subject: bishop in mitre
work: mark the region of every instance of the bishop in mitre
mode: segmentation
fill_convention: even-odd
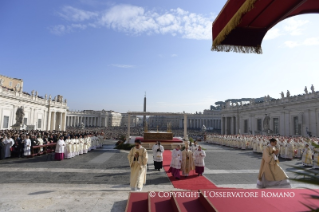
[[[191,150],[189,150],[189,146],[187,145],[185,145],[185,149],[182,152],[182,163],[181,170],[182,168],[182,173],[184,177],[188,177],[190,171],[194,170],[194,165],[193,154]]]
[[[279,151],[275,148],[277,141],[276,139],[272,138],[266,148],[263,150],[263,154],[257,182],[257,187],[260,188],[267,188],[271,187],[280,188],[291,188],[291,186],[287,175],[286,174],[279,165],[279,161],[277,156]]]
[[[141,145],[141,141],[136,139],[135,143],[135,147],[132,148],[129,153],[128,156],[129,163],[131,168],[130,181],[130,186],[132,191],[141,191],[143,187],[143,186],[146,182],[146,177],[147,165],[148,157],[147,150],[143,147]]]

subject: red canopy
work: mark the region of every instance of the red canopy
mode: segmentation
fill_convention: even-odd
[[[223,51],[228,52],[230,51],[246,53],[255,53],[260,54],[262,53],[261,44],[264,37],[268,30],[281,21],[290,17],[302,14],[319,13],[319,0],[228,0],[224,7],[215,20],[213,24],[212,35],[213,33],[213,40],[212,51]]]

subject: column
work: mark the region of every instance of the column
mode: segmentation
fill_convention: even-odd
[[[234,119],[233,117],[230,117],[230,134],[233,135],[234,133],[233,125]]]
[[[59,112],[59,124],[60,128],[57,130],[62,130],[62,112]]]
[[[128,121],[127,126],[127,140],[129,143],[130,135],[130,116],[128,113],[128,118],[127,123]]]
[[[16,112],[15,109],[15,105],[13,105],[12,115],[11,118],[12,116],[11,121],[11,125],[9,121],[9,124],[8,128],[9,128],[15,124],[15,116]]]
[[[224,117],[222,117],[221,120],[221,134],[224,135],[225,128],[224,127]]]
[[[188,141],[187,128],[187,116],[188,115],[184,114],[184,138],[187,142]]]
[[[234,133],[239,134],[239,116],[237,113],[236,122],[236,132]]]
[[[63,120],[62,121],[62,131],[65,131],[66,129],[66,113],[63,113],[62,116]]]
[[[225,117],[225,135],[229,134],[228,133],[228,117]]]
[[[50,108],[48,109],[47,118],[48,116],[47,121],[47,128],[46,128],[49,132],[51,128],[51,127],[50,123],[51,125],[51,112]]]
[[[56,130],[56,111],[54,111],[53,114],[53,123],[52,130]]]

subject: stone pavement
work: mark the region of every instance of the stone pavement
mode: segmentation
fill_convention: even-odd
[[[242,150],[208,143],[200,142],[206,153],[205,164],[206,165],[204,175],[205,176],[216,185],[220,187],[243,188],[256,188],[257,179],[261,162],[262,154],[260,153],[255,153],[250,150]],[[293,171],[297,171],[296,169],[290,166],[302,166],[302,163],[300,159],[293,159],[292,161],[279,158],[280,165],[289,177],[293,188],[298,188],[305,187],[319,189],[319,186],[315,186],[306,184],[301,184],[298,182],[291,180],[296,177]]]
[[[41,156],[30,159],[20,159],[16,158],[3,160],[0,160],[0,211],[87,211],[117,211],[121,212],[125,210],[127,199],[130,191],[129,180],[130,171],[127,158],[128,151],[113,150],[116,141],[107,141],[102,149],[98,150],[94,150],[84,155],[77,156],[71,159],[66,159],[62,161],[53,161],[53,154],[48,156]],[[154,170],[151,151],[149,154],[149,161],[146,184],[142,191],[167,191],[176,190],[171,184],[166,174],[163,170],[159,171]]]
[[[45,156],[41,156],[31,159],[12,159],[0,160],[0,211],[100,211],[124,211],[130,190],[129,183],[130,170],[128,164],[127,155],[128,151],[121,151],[113,149],[115,141],[106,141],[103,149],[91,151],[87,154],[78,156],[74,158],[61,161],[53,161],[53,155]],[[204,175],[215,184],[222,187],[243,188],[256,188],[256,182],[260,164],[261,154],[252,153],[250,150],[236,150],[231,148],[210,144],[202,143],[207,155],[205,160],[206,166]],[[179,189],[174,189],[167,176],[163,170],[159,171],[154,170],[151,151],[149,151],[149,156],[146,187],[142,191],[170,191]],[[296,159],[292,161],[281,161],[282,168],[287,172],[290,177],[293,177],[292,168],[288,165],[300,165],[300,160]],[[294,187],[306,186],[292,182]]]

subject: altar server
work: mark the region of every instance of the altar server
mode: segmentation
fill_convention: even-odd
[[[155,170],[161,171],[159,170],[162,169],[163,157],[164,147],[159,143],[161,142],[157,141],[157,144],[153,145],[152,149],[153,153],[153,157]]]
[[[147,165],[148,157],[147,150],[143,147],[141,145],[141,141],[136,139],[135,143],[135,147],[133,147],[130,151],[128,155],[129,164],[131,169],[130,180],[130,186],[132,191],[141,191],[143,187],[143,186],[146,182],[146,177]]]
[[[182,145],[177,145],[177,146],[172,152],[172,158],[170,168],[168,172],[171,172],[174,178],[175,177],[176,179],[180,179],[180,174],[182,158],[182,154],[180,150],[181,146]]]
[[[55,155],[55,160],[59,160],[60,161],[64,159],[65,145],[65,143],[63,139],[63,136],[60,136],[60,137],[56,144]]]
[[[203,171],[204,173],[205,162],[204,164],[204,159],[206,156],[206,154],[204,150],[203,151],[200,145],[198,146],[198,150],[194,152],[194,158],[195,168],[195,172],[199,175],[197,176],[202,176]]]
[[[188,145],[186,145],[184,150],[182,152],[182,163],[181,167],[183,176],[188,177],[190,171],[194,170],[194,165],[193,154],[191,150],[190,151]]]
[[[260,168],[257,183],[257,187],[260,188],[276,187],[279,188],[291,188],[291,186],[287,175],[286,174],[279,165],[279,161],[277,156],[279,151],[275,147],[277,142],[276,139],[272,138],[271,140],[270,138],[270,144],[264,149]]]

